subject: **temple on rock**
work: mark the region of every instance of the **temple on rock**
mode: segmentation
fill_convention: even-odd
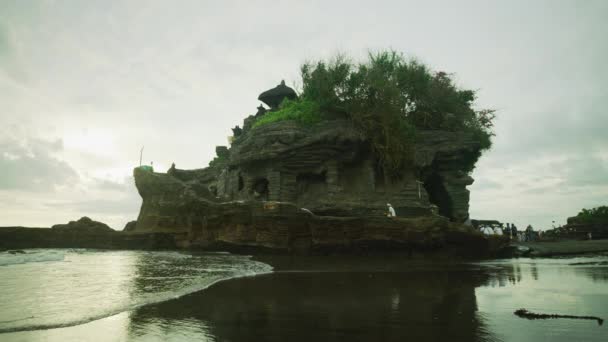
[[[376,159],[365,139],[348,120],[337,120],[325,121],[308,128],[291,121],[282,121],[251,129],[252,122],[263,114],[259,112],[246,118],[243,127],[235,136],[231,148],[219,147],[216,161],[222,166],[220,171],[216,166],[217,178],[208,180],[205,185],[222,201],[243,200],[258,200],[291,202],[318,215],[341,216],[385,215],[387,202],[393,203],[398,216],[413,216],[430,214],[433,205],[437,207],[440,214],[454,221],[463,222],[468,218],[469,191],[465,188],[474,181],[461,167],[464,159],[478,148],[477,144],[463,133],[440,131],[423,131],[418,133],[414,162],[401,179],[387,181],[376,165]],[[259,97],[274,110],[284,98],[293,99],[297,94],[283,82],[278,86],[262,93]]]
[[[377,158],[365,137],[346,119],[323,120],[311,125],[302,125],[292,120],[284,120],[253,127],[256,120],[275,111],[283,100],[296,98],[296,92],[283,83],[263,93],[258,97],[271,108],[259,107],[256,113],[245,118],[243,125],[233,128],[234,138],[230,147],[220,146],[216,148],[217,157],[205,169],[187,170],[172,168],[168,174],[135,169],[135,182],[144,202],[134,231],[174,231],[188,234],[190,243],[198,242],[204,245],[216,241],[271,247],[291,248],[301,240],[308,246],[320,243],[320,227],[327,227],[324,234],[342,226],[341,240],[330,243],[343,244],[372,239],[407,241],[414,236],[410,227],[422,228],[428,234],[435,229],[446,230],[449,224],[460,224],[469,218],[469,192],[466,187],[474,182],[467,171],[467,160],[480,151],[479,143],[464,132],[432,130],[417,132],[412,163],[403,170],[399,179],[388,179],[379,171]],[[345,238],[354,224],[364,227],[393,227],[399,234],[386,230],[386,236],[378,238],[382,230],[358,231],[362,236]],[[397,220],[386,220],[387,203],[391,203],[397,214]],[[424,240],[425,244],[445,243],[445,236],[436,235],[437,242],[427,236]],[[422,225],[405,219],[431,219]]]

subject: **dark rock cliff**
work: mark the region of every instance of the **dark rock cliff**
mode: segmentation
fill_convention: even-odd
[[[280,121],[251,129],[252,116],[245,120],[244,130],[237,130],[231,148],[216,148],[217,156],[206,169],[182,170],[173,167],[166,173],[155,173],[139,167],[134,170],[135,183],[143,201],[134,232],[174,233],[179,235],[178,244],[183,247],[218,248],[252,247],[304,253],[343,250],[391,249],[434,249],[455,245],[477,249],[481,254],[497,246],[461,224],[468,218],[469,192],[466,187],[474,182],[468,173],[470,156],[478,152],[479,146],[472,138],[463,133],[440,131],[423,131],[417,133],[412,162],[399,180],[386,180],[377,167],[377,159],[365,138],[346,120],[325,121],[311,126],[300,125],[293,121]],[[399,218],[386,218],[386,204],[391,202]]]
[[[76,221],[71,221],[66,224],[58,224],[51,227],[51,229],[58,231],[84,233],[82,232],[91,233],[101,233],[114,232],[114,230],[107,225],[101,222],[95,221],[87,217],[83,217]]]
[[[173,169],[167,174],[137,174],[136,183],[144,201],[142,212],[144,219],[148,208],[145,204],[154,196],[162,196],[166,201],[169,197],[182,196],[186,193],[216,201],[252,200],[289,202],[318,214],[335,216],[384,215],[387,203],[392,203],[399,216],[411,217],[430,214],[432,205],[437,206],[440,214],[455,222],[464,222],[468,217],[469,191],[465,188],[474,181],[465,170],[468,156],[474,153],[478,148],[474,140],[462,133],[439,131],[421,131],[417,136],[414,160],[401,179],[388,181],[377,170],[376,159],[365,139],[346,120],[324,121],[312,127],[303,127],[292,121],[277,122],[247,131],[235,139],[232,147],[217,157],[213,167],[197,170],[185,170]]]

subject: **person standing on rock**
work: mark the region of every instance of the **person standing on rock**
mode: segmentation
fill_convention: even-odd
[[[513,239],[518,239],[518,232],[516,227],[514,223],[512,223],[511,226],[511,231]]]
[[[525,232],[526,232],[526,241],[531,242],[533,242],[534,238],[534,233],[533,229],[531,225],[528,225]]]
[[[170,169],[167,172],[167,174],[172,175],[174,175],[176,171],[175,163],[173,162],[171,165]]]
[[[511,233],[510,228],[505,227],[501,224],[500,226],[500,230],[503,236],[511,237],[510,236]]]
[[[388,211],[387,216],[390,217],[396,217],[396,214],[394,209],[390,203],[387,203]]]

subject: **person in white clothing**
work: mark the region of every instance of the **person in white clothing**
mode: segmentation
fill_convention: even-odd
[[[390,217],[396,217],[396,214],[394,209],[390,203],[387,203],[388,211],[388,212],[387,216]]]

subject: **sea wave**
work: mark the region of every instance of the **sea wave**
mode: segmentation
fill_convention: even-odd
[[[19,264],[23,264],[37,262],[41,262],[64,261],[65,257],[65,251],[61,250],[25,250],[11,253],[10,251],[0,253],[0,266],[5,266]]]
[[[10,321],[0,321],[0,334],[27,331],[44,330],[76,326],[116,315],[124,312],[131,311],[144,306],[163,302],[179,298],[197,292],[202,291],[217,283],[227,280],[238,278],[257,276],[273,272],[272,266],[257,261],[253,261],[247,256],[238,256],[247,259],[247,265],[240,270],[236,271],[231,267],[225,270],[233,274],[226,274],[216,273],[217,269],[210,268],[209,270],[205,269],[206,275],[198,280],[196,284],[169,291],[144,294],[134,298],[134,301],[118,307],[108,308],[104,311],[94,312],[76,319],[68,320],[61,322],[40,322],[35,323],[30,321],[36,321],[38,317],[34,316],[17,319]],[[23,324],[2,327],[3,323],[13,323],[19,321],[23,322]],[[175,279],[181,279],[178,275]],[[153,279],[158,277],[148,277]]]

